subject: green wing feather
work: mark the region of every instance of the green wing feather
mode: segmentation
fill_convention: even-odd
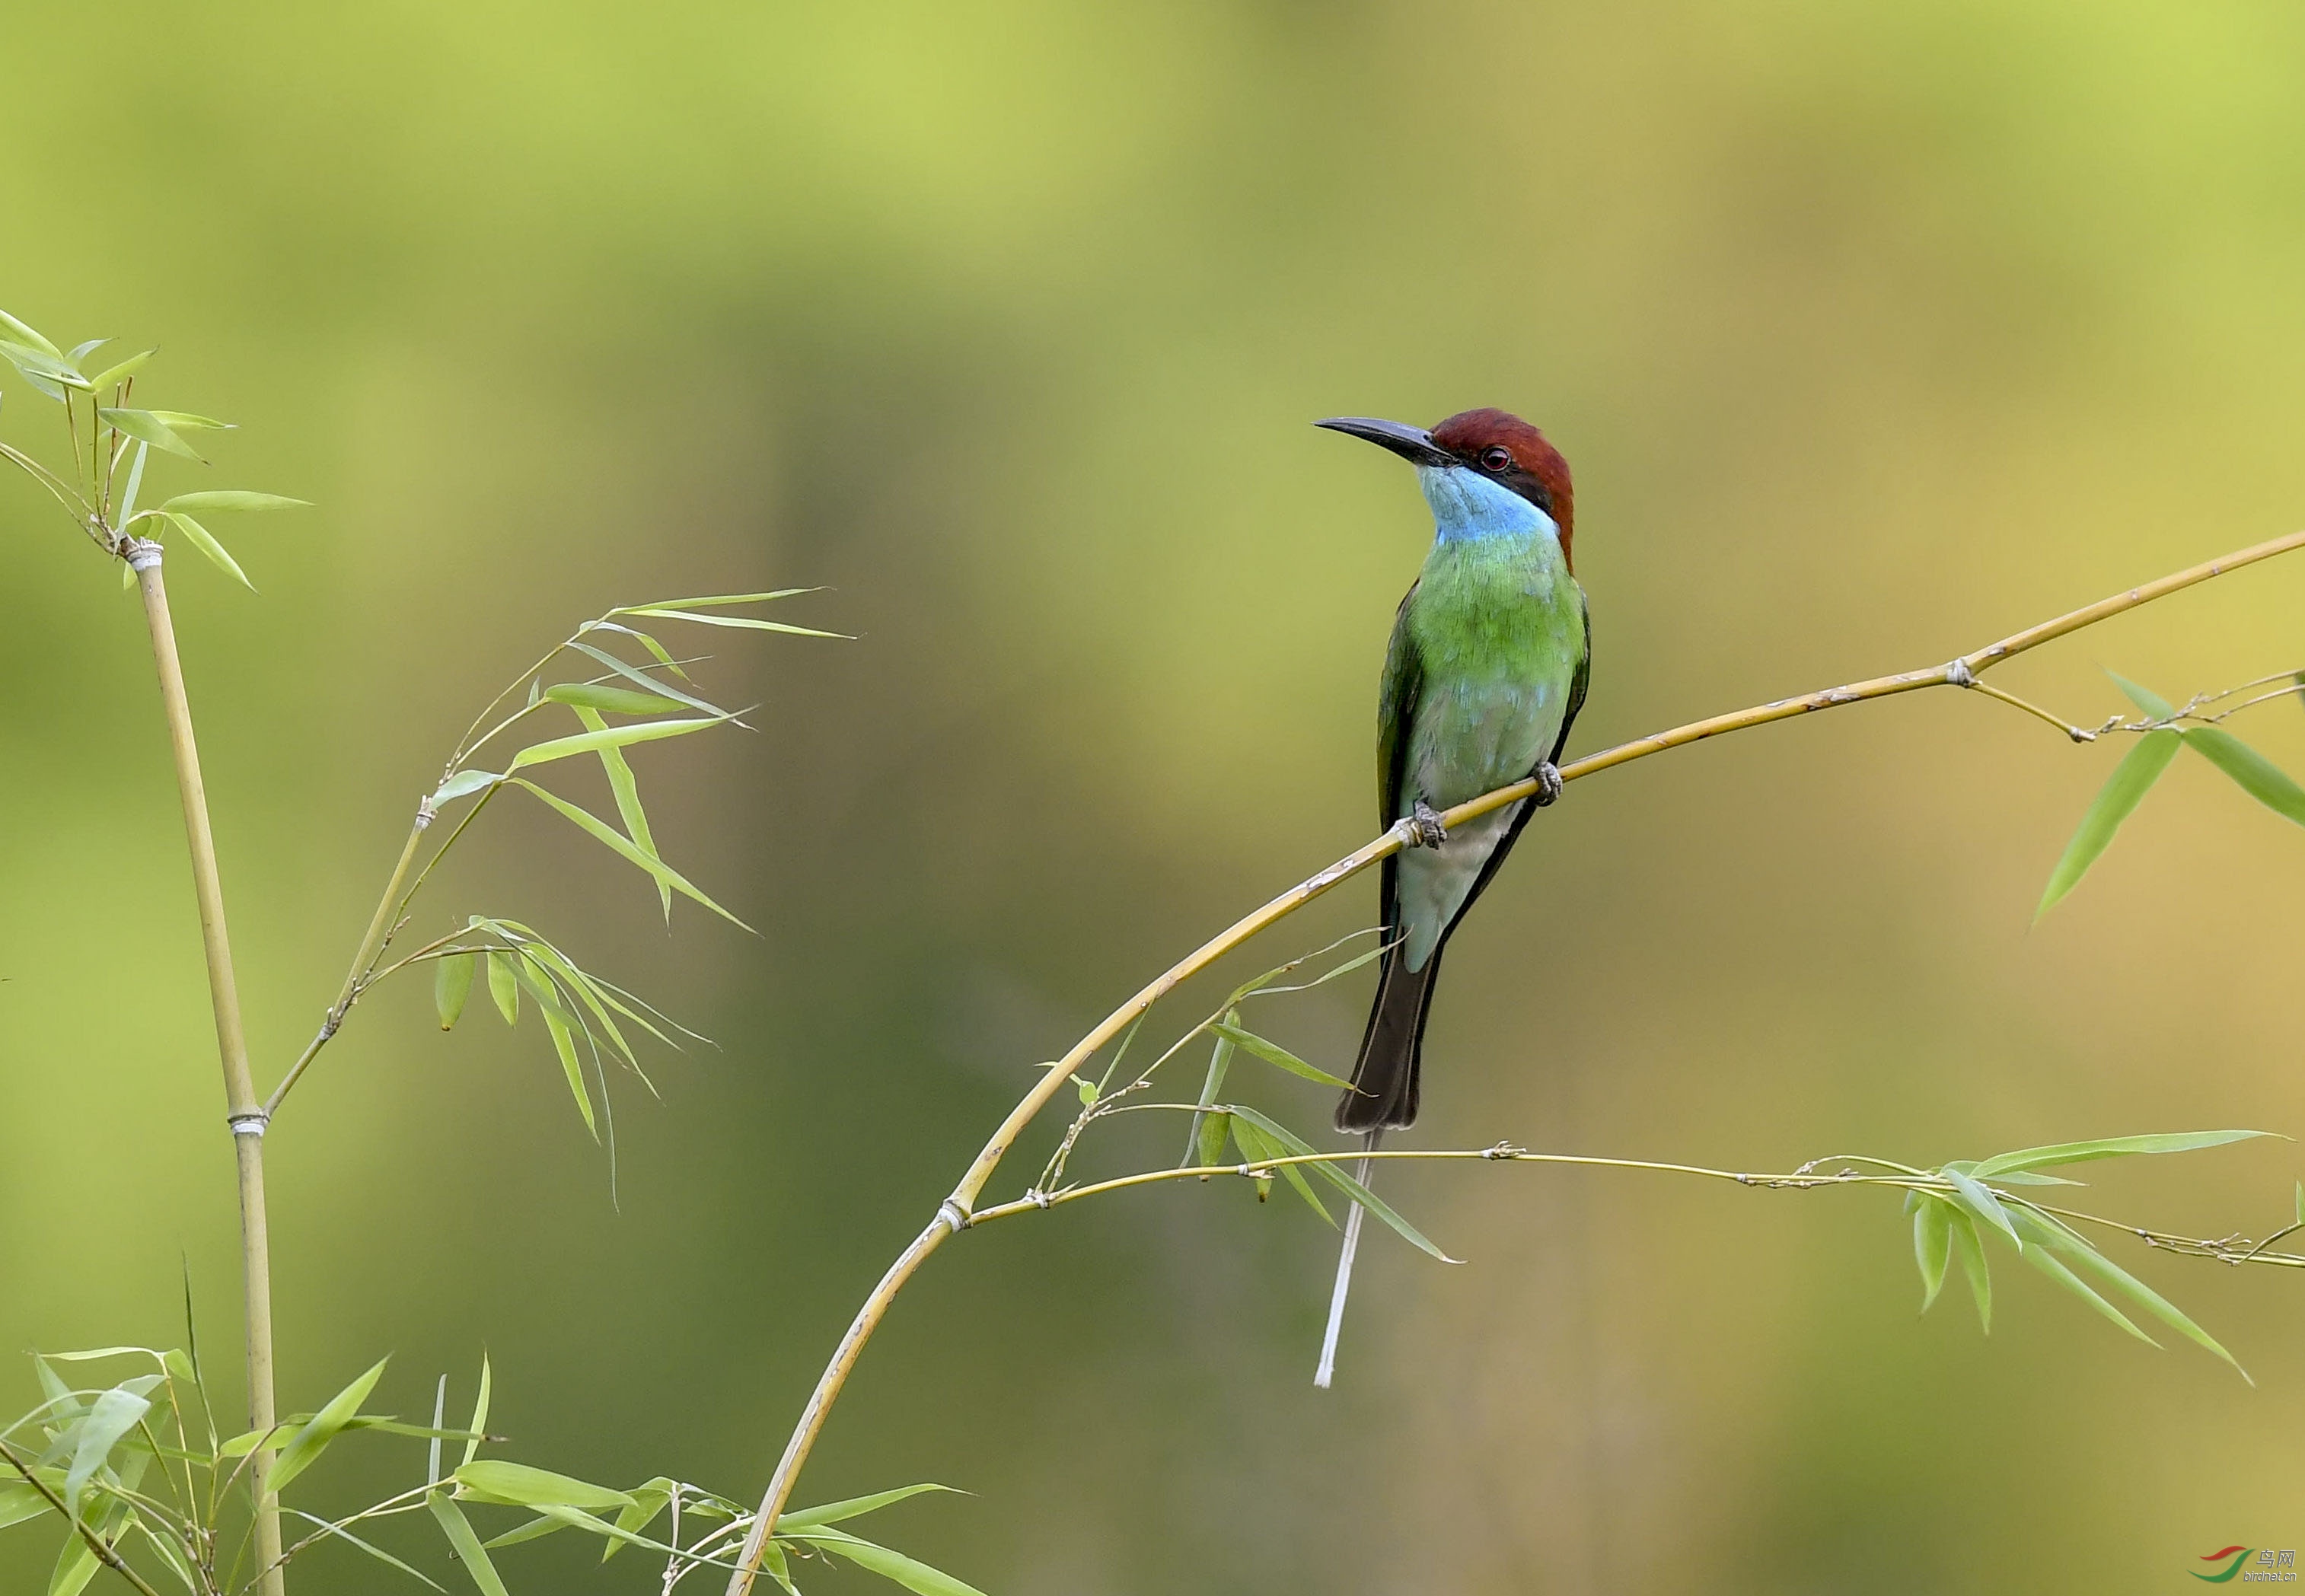
[[[1425,686],[1425,666],[1409,625],[1409,613],[1418,588],[1413,582],[1399,608],[1388,648],[1380,690],[1377,751],[1381,805],[1379,825],[1390,828],[1401,817],[1411,731]]]
[[[1584,632],[1583,649],[1574,672],[1560,734],[1548,760],[1557,764],[1565,747],[1569,732],[1585,702],[1589,683],[1592,655],[1592,628],[1588,598],[1579,583],[1578,587]]]

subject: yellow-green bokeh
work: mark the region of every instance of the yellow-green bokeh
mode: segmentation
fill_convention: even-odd
[[[539,1035],[479,1011],[443,1038],[418,983],[364,1004],[272,1138],[285,1403],[306,1406],[388,1350],[387,1406],[412,1413],[489,1350],[520,1456],[582,1474],[757,1488],[845,1316],[1041,1061],[1187,947],[1369,832],[1371,703],[1384,632],[1425,533],[1408,474],[1308,420],[1506,404],[1544,424],[1572,460],[1598,656],[1579,751],[1722,708],[1951,656],[2033,619],[2305,521],[2305,16],[2292,4],[898,4],[157,6],[16,8],[0,73],[0,304],[55,335],[163,344],[140,394],[240,421],[198,485],[268,488],[319,507],[232,527],[258,598],[183,556],[171,565],[260,1074],[274,1075],[318,1023],[416,799],[476,703],[574,617],[647,596],[821,582],[787,612],[860,641],[738,642],[710,669],[759,729],[641,754],[668,854],[765,934],[683,912],[667,938],[645,883],[547,815],[504,805],[419,916],[514,915],[720,1039],[619,1096],[617,1204]],[[1225,1187],[1160,1189],[962,1238],[903,1299],[816,1456],[808,1498],[934,1477],[977,1492],[892,1512],[888,1537],[998,1592],[2160,1590],[2207,1549],[2305,1542],[2299,1280],[2122,1252],[2227,1341],[2258,1388],[2190,1348],[2144,1349],[2008,1264],[1990,1341],[1950,1302],[1924,1320],[1894,1201],[1854,1192],[1776,1196],[1655,1177],[1479,1168],[1386,1176],[1465,1269],[1370,1248],[1334,1394],[1308,1388],[1331,1244],[1297,1207]],[[2305,1126],[2294,969],[2305,938],[2305,838],[2187,760],[2072,899],[2029,931],[2040,882],[2112,759],[1978,700],[1943,693],[1816,717],[1608,774],[1546,814],[1455,947],[1416,1138],[1774,1167],[1845,1150],[1931,1161],[2055,1138],[2216,1125]],[[236,1296],[229,1165],[181,836],[138,615],[109,569],[20,481],[0,488],[0,1346],[168,1340],[188,1257],[212,1363],[229,1369]],[[2008,684],[2088,719],[2119,709],[2101,665],[2181,694],[2305,662],[2305,565],[2222,582],[2012,666]],[[2300,1160],[2270,1142],[2104,1174],[2093,1201],[2202,1235],[2278,1223]],[[1334,1068],[1357,1034],[1359,988],[1274,1010],[1275,1031]],[[532,1589],[652,1589],[637,1557],[591,1576],[540,1548]],[[1278,957],[1368,921],[1361,886],[1279,933]],[[0,434],[47,447],[54,407],[7,379]],[[2280,705],[2241,729],[2305,771],[2305,717]],[[346,1555],[302,1582],[334,1592],[401,1588]],[[30,1540],[0,1536],[0,1585],[38,1584]],[[1276,1080],[1266,1100],[1315,1125],[1323,1094]]]

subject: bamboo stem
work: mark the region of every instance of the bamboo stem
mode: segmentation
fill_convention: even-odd
[[[950,1231],[968,1227],[974,1201],[1023,1131],[1092,1057],[1164,995],[1248,939],[1403,846],[1404,832],[1397,826],[1237,921],[1154,980],[1090,1031],[1025,1095],[987,1142],[929,1226],[891,1266],[855,1316],[811,1396],[764,1493],[739,1566],[727,1583],[727,1596],[749,1596],[768,1541],[817,1436],[866,1342],[910,1276]],[[1985,671],[2036,647],[2206,581],[2305,546],[2303,530],[2174,573],[2022,630],[1943,665],[1884,675],[1701,719],[1615,746],[1560,768],[1564,783],[1708,738],[1846,705],[1937,686],[1968,687]],[[1538,784],[1533,777],[1451,808],[1440,819],[1450,828],[1535,794]]]
[[[167,722],[186,829],[239,1178],[250,1429],[268,1432],[276,1424],[274,1346],[262,1139],[267,1116],[256,1095],[247,1052],[215,848],[186,689],[162,573],[161,546],[139,539],[129,547],[129,560],[137,575],[150,632],[164,714]],[[282,1596],[285,1577],[276,1562],[281,1548],[277,1501],[265,1489],[271,1454],[260,1450],[252,1456],[250,1481],[266,1596]]]

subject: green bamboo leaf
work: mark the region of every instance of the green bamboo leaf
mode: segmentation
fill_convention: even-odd
[[[822,587],[801,587],[761,592],[657,600],[645,607],[616,610],[615,614],[642,614],[664,609],[685,609],[725,607],[768,601],[823,590]]]
[[[4,310],[0,310],[0,325],[14,335],[13,342],[18,342],[44,352],[54,358],[62,358],[62,350],[27,324]]]
[[[1287,1147],[1240,1118],[1234,1117],[1230,1123],[1233,1135],[1248,1164],[1261,1164],[1289,1155]],[[1334,1227],[1335,1220],[1315,1193],[1299,1165],[1280,1165],[1278,1172],[1288,1179],[1292,1188],[1323,1220]]]
[[[447,802],[500,783],[504,778],[501,775],[468,768],[451,776],[431,794],[430,802],[436,811]]]
[[[640,1066],[630,1045],[617,1023],[595,981],[553,946],[539,938],[525,947],[528,955],[544,964],[581,1001],[607,1032],[613,1048],[637,1074]]]
[[[618,812],[634,844],[651,857],[661,859],[637,790],[636,777],[620,749],[603,748],[600,755]],[[590,731],[607,729],[596,705],[576,708],[579,718]],[[668,884],[658,881],[660,908],[668,927],[673,892]],[[626,693],[622,696],[637,700],[651,695]],[[657,700],[667,709],[673,707],[670,700]],[[594,691],[613,692],[617,690],[602,688]]]
[[[788,1565],[782,1547],[772,1540],[763,1548],[761,1565],[788,1596],[801,1596],[789,1575]]]
[[[748,932],[753,929],[716,903],[664,862],[641,852],[638,847],[589,812],[524,778],[514,777],[512,783],[532,793],[607,846],[658,880],[685,895]]]
[[[165,518],[217,566],[254,592],[253,584],[234,558],[204,526],[189,515],[175,512],[162,512]]]
[[[635,1534],[648,1526],[667,1507],[676,1488],[676,1482],[668,1477],[659,1476],[631,1490],[632,1503],[618,1512],[616,1529],[627,1534]],[[601,1559],[604,1563],[627,1542],[611,1536],[605,1541]]]
[[[2305,790],[2259,752],[2231,734],[2216,727],[2199,727],[2186,733],[2185,743],[2233,780],[2243,791],[2276,813],[2305,826]]]
[[[928,1482],[832,1502],[816,1507],[785,1512],[777,1520],[776,1532],[780,1534],[792,1531],[818,1527],[851,1519],[927,1492],[963,1493],[949,1486]]]
[[[569,735],[531,745],[519,751],[506,768],[509,772],[577,755],[625,747],[634,743],[681,735],[726,723],[727,717],[715,717],[651,721]]]
[[[492,1386],[492,1371],[490,1360],[484,1354],[473,1413],[468,1427],[474,1438],[467,1442],[461,1464],[468,1464],[473,1461],[485,1431],[490,1405]]]
[[[1221,1092],[1235,1048],[1233,1041],[1220,1035],[1213,1045],[1210,1065],[1200,1093],[1194,1119],[1189,1128],[1185,1156],[1186,1165],[1212,1166],[1221,1158],[1227,1133],[1227,1115],[1210,1112]],[[1238,1023],[1238,1010],[1229,1009],[1224,1016],[1228,1023]]]
[[[2122,823],[2135,809],[2171,762],[2187,737],[2177,731],[2166,728],[2146,734],[2122,759],[2091,804],[2051,875],[2035,913],[2036,922],[2074,887],[2111,842]]]
[[[48,1501],[29,1483],[21,1481],[0,1485],[0,1530],[35,1518],[50,1510]]]
[[[2108,671],[2108,675],[2124,694],[2150,718],[2156,721],[2167,721],[2176,717],[2177,710],[2167,701],[2148,689],[2115,673]]]
[[[236,424],[191,413],[157,409],[144,412],[157,418],[168,427],[176,430],[225,430],[236,429]]]
[[[605,620],[588,623],[580,631],[580,634],[595,631],[608,631],[632,637],[642,644],[659,664],[685,680],[689,678],[676,658],[659,640],[647,632]]]
[[[594,1111],[575,1049],[569,1023],[552,1008],[544,1008],[543,1020],[562,1065],[567,1083],[588,1130],[595,1141],[599,1142],[599,1132]]]
[[[2053,1247],[2093,1272],[2173,1329],[2230,1365],[2253,1386],[2253,1380],[2230,1353],[2191,1319],[2146,1284],[2129,1274],[2068,1227],[2045,1221],[2043,1217],[2021,1209],[2015,1211],[2020,1223],[2040,1245]]]
[[[87,392],[91,386],[68,359],[19,344],[0,342],[0,356],[4,356],[28,379],[55,397],[62,388]]]
[[[340,1525],[313,1515],[293,1508],[285,1508],[285,1512],[312,1524],[321,1531],[347,1541],[361,1551],[445,1593],[446,1588],[406,1563],[347,1531]],[[197,1592],[200,1588],[191,1583],[189,1569],[180,1572],[180,1576],[185,1578],[188,1588]],[[156,1543],[165,1548],[167,1543],[155,1537]]]
[[[914,1592],[916,1596],[983,1596],[983,1592],[956,1577],[902,1554],[827,1526],[785,1537],[833,1552]]]
[[[474,984],[477,955],[457,955],[437,959],[435,991],[436,1007],[443,1031],[451,1030],[460,1016]]]
[[[268,511],[310,506],[310,501],[249,490],[214,490],[179,495],[165,502],[159,508],[164,511]]]
[[[492,998],[508,1026],[516,1024],[518,1014],[518,986],[510,955],[491,950],[486,956],[489,988]]]
[[[55,1565],[47,1589],[47,1596],[78,1596],[90,1582],[101,1566],[83,1537],[74,1533],[66,1536]],[[108,1535],[111,1525],[125,1515],[124,1510],[115,1508],[108,1516],[100,1532]]]
[[[2174,1153],[2205,1149],[2273,1134],[2255,1130],[2222,1130],[2185,1133],[2156,1133],[2077,1142],[2031,1148],[1997,1155],[1976,1164],[1970,1173],[1981,1179],[2009,1177],[2015,1172],[2130,1155]]]
[[[1351,1082],[1312,1065],[1280,1046],[1236,1025],[1221,1022],[1211,1028],[1217,1034],[1233,1041],[1239,1048],[1288,1073],[1331,1087],[1348,1090]]]
[[[1952,1247],[1951,1205],[1927,1193],[1914,1193],[1919,1200],[1913,1211],[1913,1235],[1916,1258],[1925,1291],[1921,1312],[1926,1313],[1936,1299],[1944,1283]]]
[[[1962,1265],[1979,1316],[1981,1330],[1989,1337],[1992,1303],[1992,1291],[1989,1268],[1972,1218],[1964,1210],[1954,1209],[1950,1212],[1949,1224],[1953,1246]]]
[[[632,715],[661,714],[680,708],[678,700],[656,693],[642,692],[601,683],[561,683],[543,691],[542,697],[545,700],[591,710]]]
[[[442,1529],[453,1552],[484,1596],[511,1596],[489,1556],[459,1507],[444,1493],[435,1493],[426,1498],[426,1504]]]
[[[118,514],[120,525],[126,527],[136,516],[136,503],[144,471],[149,458],[149,446],[139,443],[132,463]]]
[[[193,448],[155,412],[138,409],[102,407],[98,411],[101,420],[122,436],[186,458],[203,460]]]
[[[313,1464],[330,1443],[358,1413],[360,1408],[381,1376],[390,1358],[382,1359],[333,1397],[282,1448],[268,1478],[268,1486],[276,1495]]]
[[[676,619],[719,627],[753,630],[820,638],[855,641],[850,635],[751,617],[710,615],[668,607],[649,607],[620,610],[615,613],[664,619]]]
[[[1976,1217],[1995,1227],[2023,1252],[2022,1244],[2007,1211],[1996,1197],[1970,1175],[1958,1167],[1949,1166],[1936,1172],[1954,1185],[1961,1204]]]
[[[606,651],[575,641],[571,647],[651,692],[669,698],[679,703],[711,715],[734,718],[732,713],[711,702],[673,688]]]
[[[1333,1163],[1325,1161],[1304,1166],[1341,1189],[1347,1195],[1407,1240],[1438,1261],[1449,1263],[1460,1262],[1442,1252],[1375,1194]],[[1289,1152],[1304,1157],[1315,1151],[1308,1143],[1267,1116],[1245,1105],[1230,1104],[1229,1111],[1274,1138]]]
[[[524,1464],[499,1460],[480,1460],[462,1464],[452,1476],[472,1498],[505,1505],[537,1507],[552,1504],[594,1509],[631,1507],[635,1502],[632,1494]]]
[[[2022,1256],[2043,1272],[2080,1297],[2101,1314],[2135,1337],[2156,1347],[2160,1345],[2063,1264],[2054,1252],[2044,1245],[2023,1249]]]
[[[98,392],[117,386],[140,370],[157,350],[148,350],[126,359],[89,378],[89,388]]]
[[[140,1382],[131,1381],[100,1393],[78,1427],[63,1493],[67,1510],[76,1520],[80,1515],[81,1498],[90,1479],[106,1464],[115,1445],[140,1422],[152,1405],[146,1394],[132,1388]],[[149,1377],[148,1390],[158,1377]]]

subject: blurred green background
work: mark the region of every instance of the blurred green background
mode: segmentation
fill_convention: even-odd
[[[418,794],[477,703],[574,618],[651,596],[824,583],[782,612],[859,641],[736,641],[708,675],[761,728],[641,753],[667,855],[765,934],[683,910],[667,938],[644,881],[533,806],[495,809],[419,920],[511,914],[721,1040],[620,1096],[618,1205],[539,1032],[474,1013],[444,1038],[420,981],[365,1004],[271,1141],[285,1404],[306,1406],[390,1350],[385,1405],[413,1413],[447,1368],[462,1400],[485,1346],[517,1456],[593,1477],[675,1473],[750,1496],[850,1310],[1042,1060],[1201,937],[1370,834],[1372,701],[1384,635],[1429,525],[1407,471],[1307,421],[1505,404],[1541,422],[1573,461],[1598,666],[1572,751],[1760,699],[1938,659],[2128,583],[2295,527],[2304,503],[2305,14],[2291,3],[1522,6],[1500,4],[153,5],[15,7],[4,60],[2,304],[55,336],[163,344],[139,396],[243,425],[162,485],[263,487],[320,506],[231,528],[260,598],[186,557],[172,565],[260,1076],[276,1078],[331,996]],[[1308,1385],[1334,1244],[1297,1205],[1221,1186],[1154,1189],[962,1237],[901,1301],[815,1457],[804,1500],[931,1478],[977,1492],[895,1509],[883,1535],[1002,1596],[1101,1592],[2162,1590],[2206,1549],[2305,1542],[2300,1282],[2122,1249],[2233,1348],[2258,1387],[2182,1346],[2156,1354],[2005,1261],[1992,1339],[1952,1301],[1920,1322],[1904,1224],[1885,1196],[1762,1194],[1654,1176],[1460,1168],[1387,1172],[1387,1187],[1468,1266],[1443,1269],[1385,1236],[1366,1252],[1335,1393]],[[2063,909],[2028,931],[2039,885],[2114,754],[1950,693],[1784,725],[1605,775],[1545,815],[1455,947],[1416,1139],[1776,1167],[1844,1150],[1931,1161],[2059,1138],[2233,1124],[2305,1129],[2294,971],[2305,918],[2305,839],[2189,760]],[[237,1312],[230,1166],[179,821],[136,607],[28,483],[1,485],[0,1346],[173,1341],[186,1255],[217,1365]],[[2103,665],[2180,694],[2301,663],[2304,563],[2225,581],[2032,657],[2000,679],[2086,720],[2119,709]],[[2300,1157],[2273,1142],[2104,1173],[2101,1208],[2205,1235],[2279,1223]],[[1348,1061],[1366,988],[1348,982],[1271,1012],[1274,1033],[1331,1068]],[[512,1565],[533,1589],[653,1589],[648,1568],[547,1545]],[[413,1444],[384,1442],[310,1477],[324,1501],[421,1467]],[[1274,959],[1370,921],[1366,883],[1278,932]],[[0,429],[50,449],[55,408],[9,381]],[[331,1592],[413,1588],[345,1553],[300,1582]],[[2305,717],[2282,706],[2240,729],[2305,770]],[[51,1541],[0,1537],[0,1587],[37,1587]],[[1262,1100],[1313,1127],[1328,1094],[1280,1080]]]

